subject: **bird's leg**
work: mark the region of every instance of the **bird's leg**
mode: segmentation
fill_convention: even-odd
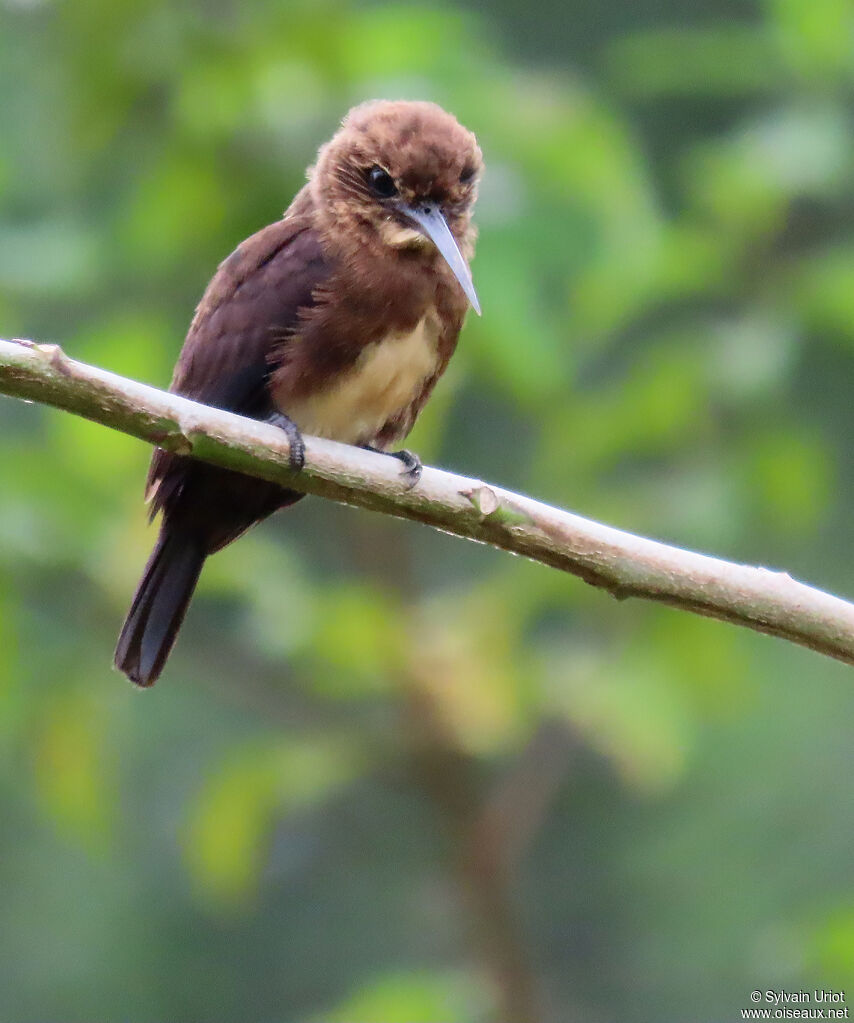
[[[289,444],[289,460],[291,468],[298,472],[304,468],[305,452],[304,442],[298,426],[285,414],[279,411],[273,411],[265,421],[281,429],[287,437]]]
[[[409,486],[408,489],[412,489],[419,481],[422,473],[423,466],[420,457],[411,451],[406,449],[391,452],[387,452],[368,444],[361,446],[366,450],[376,453],[385,454],[402,462],[404,467],[403,474],[408,477]]]

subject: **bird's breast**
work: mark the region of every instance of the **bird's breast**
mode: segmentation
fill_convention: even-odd
[[[399,435],[404,436],[412,424],[408,413],[436,373],[440,362],[439,344],[441,323],[435,310],[431,310],[409,332],[390,332],[382,338],[365,346],[352,365],[324,382],[323,386],[306,395],[291,397],[285,394],[275,395],[278,404],[304,433],[351,444],[373,444],[389,424],[401,420]]]

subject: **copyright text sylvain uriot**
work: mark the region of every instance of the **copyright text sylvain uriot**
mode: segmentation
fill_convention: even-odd
[[[779,989],[753,990],[750,994],[751,1008],[741,1010],[741,1019],[848,1019],[849,1015],[845,992],[841,990],[819,988],[808,990],[804,989],[792,990]]]

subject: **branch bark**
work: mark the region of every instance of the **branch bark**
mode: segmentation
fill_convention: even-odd
[[[289,447],[284,433],[273,426],[208,407],[68,358],[59,347],[20,340],[0,341],[0,392],[69,411],[158,446],[327,498],[416,521],[529,558],[567,572],[620,598],[641,597],[780,637],[854,665],[854,605],[792,579],[787,573],[732,563],[630,534],[477,480],[426,467],[418,485],[409,491],[398,462],[386,457],[318,438],[305,437],[306,468],[297,475],[288,466]]]

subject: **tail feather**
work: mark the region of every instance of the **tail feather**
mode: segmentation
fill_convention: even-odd
[[[115,666],[137,685],[149,686],[157,680],[174,643],[197,583],[206,555],[202,545],[191,536],[164,527],[146,566],[118,640],[114,660]]]

